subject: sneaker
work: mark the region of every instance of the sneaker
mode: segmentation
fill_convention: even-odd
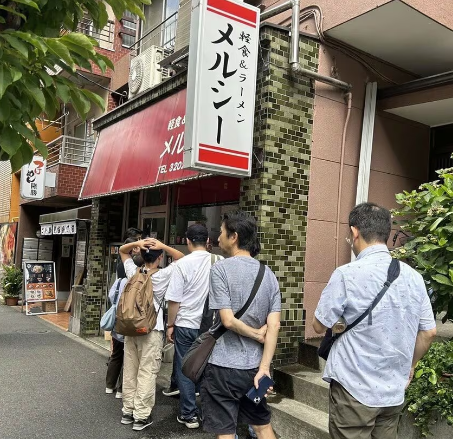
[[[183,417],[179,415],[177,417],[177,421],[182,424],[184,424],[187,428],[191,429],[195,429],[200,427],[200,423],[198,418],[199,417],[195,416],[189,419]]]
[[[180,394],[180,390],[178,388],[174,388],[170,387],[162,391],[163,395],[166,396],[170,397],[171,396],[176,396]]]
[[[126,425],[132,424],[134,421],[133,415],[131,414],[124,414],[122,415],[121,424]]]
[[[150,414],[148,418],[143,420],[134,420],[133,426],[132,429],[136,431],[140,431],[151,425],[152,425],[153,422],[151,414]]]
[[[199,391],[198,393],[197,391],[195,394],[196,397],[199,397],[200,395]]]
[[[114,389],[108,388],[106,388],[105,391],[106,394],[112,394],[114,393]]]
[[[115,398],[118,399],[122,399],[122,392],[116,392]]]

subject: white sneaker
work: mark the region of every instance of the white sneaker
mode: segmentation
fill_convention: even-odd
[[[118,399],[122,399],[122,393],[120,392],[116,392],[115,398]]]
[[[114,389],[108,388],[106,388],[105,391],[106,394],[112,394],[114,393]]]

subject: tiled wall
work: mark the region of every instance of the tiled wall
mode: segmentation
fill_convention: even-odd
[[[242,208],[252,213],[258,220],[262,248],[260,259],[266,261],[278,278],[282,295],[282,325],[274,362],[276,366],[296,362],[299,342],[304,338],[303,294],[308,197],[314,91],[310,80],[302,78],[297,79],[289,75],[289,36],[287,31],[266,27],[261,34],[261,55],[258,73],[254,146],[257,147],[254,162],[255,167],[251,179],[244,179],[242,183],[240,204]],[[318,57],[318,43],[306,38],[300,38],[300,62],[306,68],[317,69]],[[262,149],[264,153],[262,166],[259,162]]]
[[[91,336],[99,334],[99,323],[106,292],[106,253],[108,243],[121,241],[121,232],[123,205],[124,195],[94,199],[92,201],[91,225],[89,239],[87,278],[85,289],[86,293],[82,296],[81,313],[81,334],[84,336]]]

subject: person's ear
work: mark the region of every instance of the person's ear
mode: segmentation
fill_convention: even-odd
[[[360,237],[360,233],[358,229],[354,226],[352,226],[350,227],[353,239],[354,240],[358,239]]]

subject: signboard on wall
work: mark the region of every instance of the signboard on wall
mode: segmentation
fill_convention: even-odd
[[[24,286],[26,309],[26,315],[57,313],[57,297],[55,273],[55,266],[54,262],[31,261],[23,262],[24,280]]]
[[[44,198],[45,183],[46,175],[46,160],[44,160],[42,156],[34,156],[31,163],[25,165],[21,168],[20,191],[21,198],[35,200],[40,200]]]
[[[52,231],[53,235],[60,235],[75,234],[77,230],[77,226],[76,221],[68,221],[70,222],[65,222],[53,223],[52,226]]]
[[[244,3],[228,0],[193,0],[192,6],[188,79],[188,85],[184,155],[184,168],[238,176],[251,176],[257,66],[259,46],[259,9]]]

